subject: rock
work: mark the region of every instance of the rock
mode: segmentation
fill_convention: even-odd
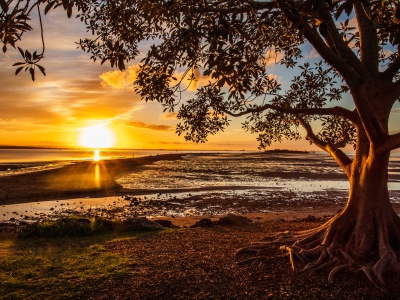
[[[306,222],[316,222],[317,220],[318,219],[314,216],[310,215],[305,218],[301,220],[303,221]]]
[[[200,227],[204,228],[207,227],[211,227],[213,224],[214,223],[210,220],[212,219],[204,218],[200,220],[193,225],[189,227],[192,228]]]
[[[229,213],[229,214],[225,216],[220,218],[218,222],[219,225],[230,225],[241,226],[252,223],[252,222],[249,218],[232,214]]]
[[[179,228],[179,226],[174,225],[171,221],[167,220],[154,220],[154,222],[164,227],[171,228]]]

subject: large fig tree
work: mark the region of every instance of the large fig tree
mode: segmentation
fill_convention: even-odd
[[[94,38],[79,40],[80,47],[91,54],[93,59],[124,69],[126,62],[138,57],[139,42],[152,40],[154,44],[141,62],[135,85],[136,91],[147,101],[158,101],[169,111],[177,110],[181,122],[177,127],[177,134],[184,134],[187,141],[204,142],[209,134],[215,134],[229,125],[228,116],[247,116],[243,128],[257,134],[261,149],[283,139],[300,140],[299,128],[304,128],[306,139],[331,155],[349,178],[350,190],[347,204],[344,209],[324,225],[308,231],[287,235],[278,241],[292,244],[286,247],[292,258],[316,259],[306,266],[306,270],[330,268],[330,280],[336,271],[350,264],[361,262],[370,262],[362,268],[372,282],[375,276],[383,285],[382,273],[389,270],[400,272],[400,219],[391,206],[388,190],[388,163],[390,152],[400,146],[400,133],[390,134],[388,124],[393,105],[400,98],[400,54],[400,4],[394,0],[269,0],[263,1],[241,0],[85,0],[40,0],[34,1],[0,0],[0,37],[6,52],[8,47],[16,47],[25,32],[31,30],[29,15],[37,10],[40,16],[58,7],[65,9],[69,17],[76,11]],[[272,62],[283,67],[301,69],[293,79],[289,89],[282,91],[281,86],[267,71]],[[43,51],[33,53],[19,49],[24,60],[17,65],[17,72],[28,69],[33,79],[37,68],[44,73],[44,68],[37,65],[43,56]],[[195,84],[199,75],[208,77],[208,83],[199,88],[194,98],[188,101],[181,101],[182,93],[191,84]],[[315,65],[297,64],[304,50],[312,47],[323,61]],[[355,109],[332,105],[348,92],[351,96]],[[347,156],[341,149],[350,143],[355,149],[354,157]],[[257,247],[249,247],[242,251],[255,251]]]

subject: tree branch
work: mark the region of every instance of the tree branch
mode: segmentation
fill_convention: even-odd
[[[377,74],[379,71],[379,44],[376,29],[374,23],[370,19],[366,12],[363,4],[358,0],[353,1],[357,22],[358,22],[360,38],[360,47],[361,61],[367,70],[373,74]]]
[[[390,63],[386,70],[383,72],[382,73],[383,76],[387,78],[391,78],[395,76],[396,74],[400,69],[400,54],[394,61]]]
[[[400,132],[395,134],[387,136],[387,137],[382,145],[377,148],[377,152],[384,153],[386,153],[392,150],[396,149],[400,147]]]
[[[328,153],[332,156],[348,177],[352,176],[351,175],[351,168],[352,160],[342,151],[330,143],[325,142],[319,139],[314,133],[309,123],[302,119],[303,118],[298,118],[300,123],[305,129],[307,134],[306,139],[310,141],[320,148]]]
[[[290,10],[286,8],[281,4],[279,4],[282,11],[288,20],[294,24],[303,24],[300,26],[304,26],[304,36],[325,61],[337,70],[347,83],[349,86],[353,84],[359,84],[362,82],[362,78],[348,62],[336,54],[333,50],[329,48],[318,33],[314,32],[314,29],[311,28],[307,22],[302,19],[299,15],[295,14]]]
[[[329,108],[304,108],[306,109],[288,108],[282,107],[270,104],[266,104],[255,108],[249,108],[246,110],[238,113],[234,113],[229,111],[223,111],[227,114],[234,117],[242,116],[250,113],[259,112],[269,109],[284,113],[298,114],[313,115],[335,115],[340,116],[347,119],[355,124],[357,117],[355,111],[351,111],[342,107],[338,106],[333,107]]]
[[[361,76],[365,73],[365,70],[354,52],[349,48],[347,43],[343,39],[339,33],[335,23],[332,16],[328,10],[322,10],[319,14],[321,19],[328,27],[329,36],[334,44],[336,49],[339,53],[339,55],[355,69],[357,73]]]

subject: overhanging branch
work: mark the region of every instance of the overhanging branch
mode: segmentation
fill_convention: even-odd
[[[310,141],[318,147],[331,155],[349,178],[351,175],[351,168],[352,160],[342,151],[335,146],[330,143],[325,142],[318,138],[314,133],[310,124],[301,118],[297,118],[306,131],[307,134],[306,139]]]
[[[329,108],[308,108],[304,109],[290,108],[282,107],[270,104],[266,104],[255,108],[249,108],[244,111],[238,113],[234,113],[226,110],[224,112],[229,115],[236,117],[241,116],[252,113],[259,112],[269,109],[284,113],[288,113],[298,115],[296,114],[315,115],[333,115],[340,116],[347,119],[355,124],[357,116],[354,111],[351,111],[342,107],[338,106],[333,107]]]

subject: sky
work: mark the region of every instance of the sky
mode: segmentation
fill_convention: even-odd
[[[257,150],[256,136],[244,131],[241,124],[246,118],[230,118],[231,126],[225,131],[209,137],[208,142],[203,145],[185,141],[183,136],[178,136],[175,132],[175,127],[178,122],[175,114],[163,113],[163,107],[158,103],[147,103],[141,100],[139,95],[134,93],[130,84],[133,80],[137,64],[146,52],[150,45],[145,43],[140,44],[141,53],[137,60],[128,64],[127,70],[123,72],[111,68],[107,63],[102,66],[97,62],[90,61],[90,55],[77,48],[76,42],[81,38],[89,36],[83,23],[74,18],[68,19],[63,9],[56,9],[44,17],[44,32],[46,44],[45,58],[41,63],[46,69],[46,78],[38,73],[33,83],[28,73],[21,72],[18,76],[14,76],[15,68],[12,64],[21,60],[19,52],[11,48],[5,54],[0,52],[0,145],[10,145],[52,147],[73,147],[86,146],[82,141],[82,134],[88,134],[87,127],[104,126],[115,135],[113,147],[120,148],[147,149]],[[18,45],[25,50],[41,52],[41,39],[36,25],[33,32],[28,33]],[[270,149],[319,150],[304,140],[293,142],[285,141],[271,145]],[[271,64],[269,72],[285,87],[290,83],[294,71]],[[304,61],[318,61],[318,56],[312,48],[305,46]],[[391,131],[400,131],[400,125],[396,120],[400,109],[395,108],[391,124]],[[349,95],[345,95],[342,105],[353,109]],[[185,100],[194,97],[194,91],[189,91],[184,96]]]

